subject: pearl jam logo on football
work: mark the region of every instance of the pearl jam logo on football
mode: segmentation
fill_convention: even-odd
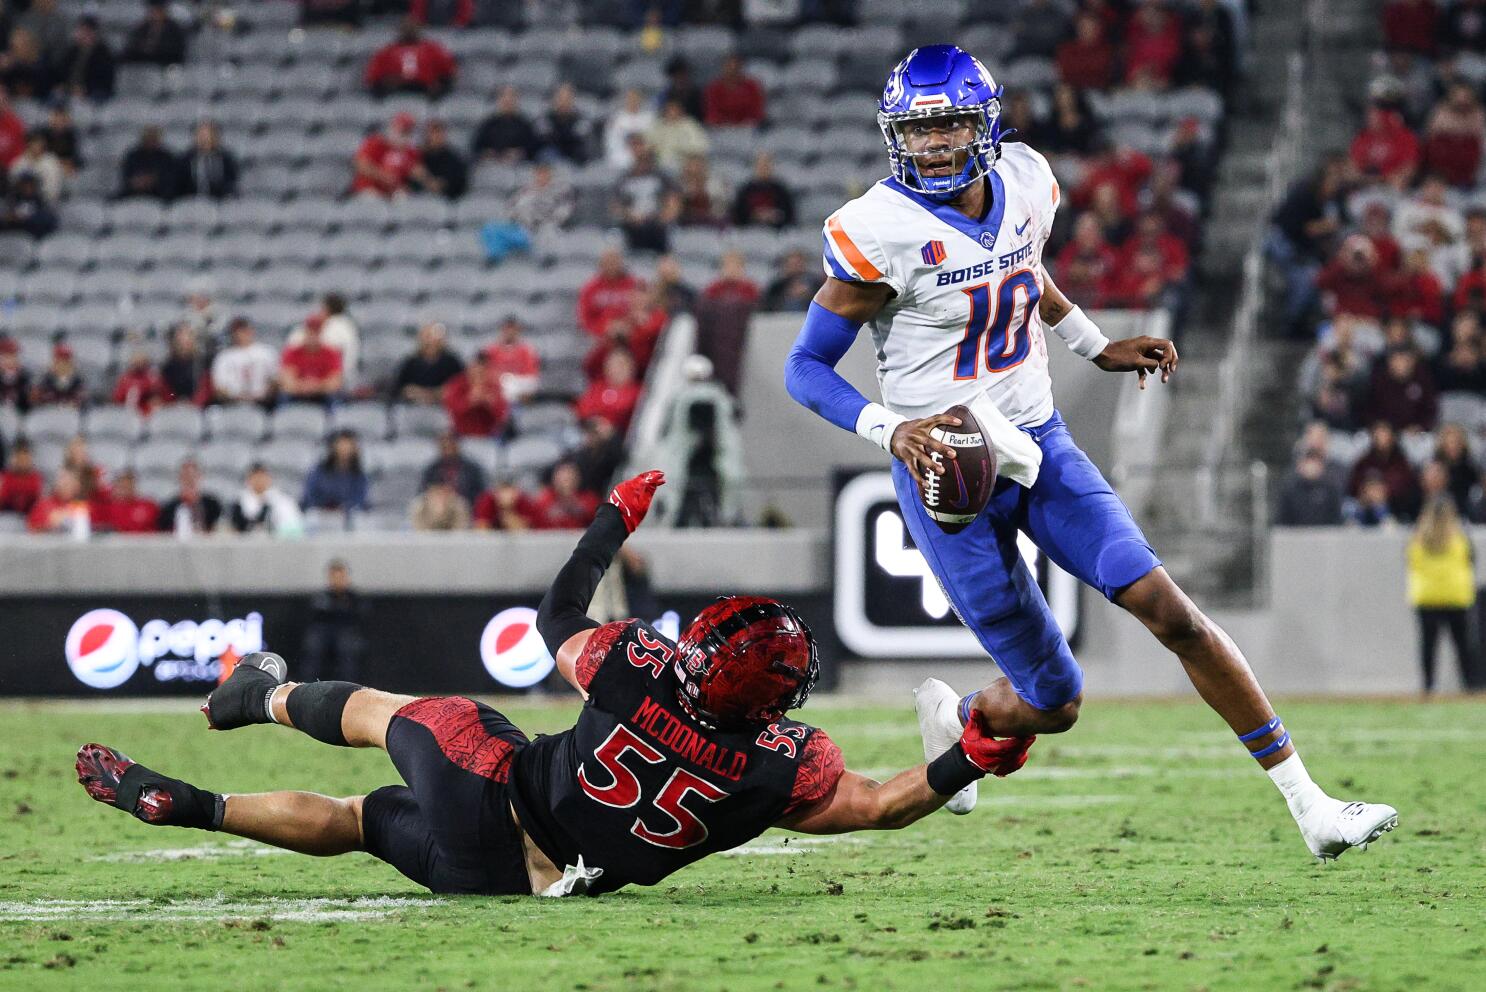
[[[217,682],[222,657],[230,649],[237,655],[263,650],[262,617],[257,611],[238,619],[170,622],[162,619],[150,619],[140,626],[120,611],[105,608],[87,612],[72,625],[65,642],[65,658],[74,676],[84,684],[96,689],[111,689],[123,685],[142,667],[149,668],[158,682],[178,681]]]

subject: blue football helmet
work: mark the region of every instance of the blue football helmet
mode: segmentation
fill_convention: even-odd
[[[1002,91],[980,61],[955,45],[935,45],[918,48],[909,53],[890,74],[880,102],[877,120],[887,146],[892,174],[903,185],[937,202],[947,202],[988,173],[996,161],[1003,132],[1000,119]],[[952,153],[967,152],[965,167],[954,175],[939,177],[923,176],[915,159],[924,154],[909,152],[902,132],[906,123],[932,117],[970,115],[976,116],[976,134],[971,144],[954,148]]]

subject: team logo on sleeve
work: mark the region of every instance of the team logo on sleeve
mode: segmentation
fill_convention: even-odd
[[[925,265],[936,266],[942,263],[946,257],[946,252],[942,241],[933,240],[926,243],[921,249],[921,255]]]

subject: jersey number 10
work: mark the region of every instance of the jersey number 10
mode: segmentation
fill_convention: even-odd
[[[958,347],[955,366],[955,380],[977,379],[983,337],[986,366],[990,373],[1004,372],[1022,363],[1030,351],[1030,337],[1027,331],[1032,313],[1041,295],[1034,271],[1021,269],[1007,276],[997,289],[993,321],[990,300],[990,282],[984,283],[960,290],[970,298],[970,314],[963,339]]]

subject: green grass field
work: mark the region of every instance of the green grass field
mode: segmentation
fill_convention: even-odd
[[[699,864],[652,889],[631,889],[597,900],[431,898],[367,855],[315,860],[196,831],[148,827],[89,800],[73,780],[72,756],[79,743],[96,739],[205,787],[232,792],[294,787],[347,795],[396,781],[382,753],[327,748],[275,727],[212,735],[189,706],[125,712],[77,706],[0,703],[0,989],[331,989],[642,990],[859,989],[869,990],[1358,989],[1486,990],[1486,703],[1287,703],[1280,708],[1318,780],[1335,794],[1389,802],[1400,808],[1400,828],[1369,849],[1323,867],[1310,860],[1275,790],[1200,704],[1092,704],[1072,734],[1040,740],[1022,774],[982,786],[980,809],[963,819],[942,812],[907,830],[824,842],[773,832],[738,853]],[[809,710],[843,747],[850,767],[881,775],[919,759],[911,710],[825,703]],[[512,706],[507,712],[529,731],[559,730],[573,708]]]

